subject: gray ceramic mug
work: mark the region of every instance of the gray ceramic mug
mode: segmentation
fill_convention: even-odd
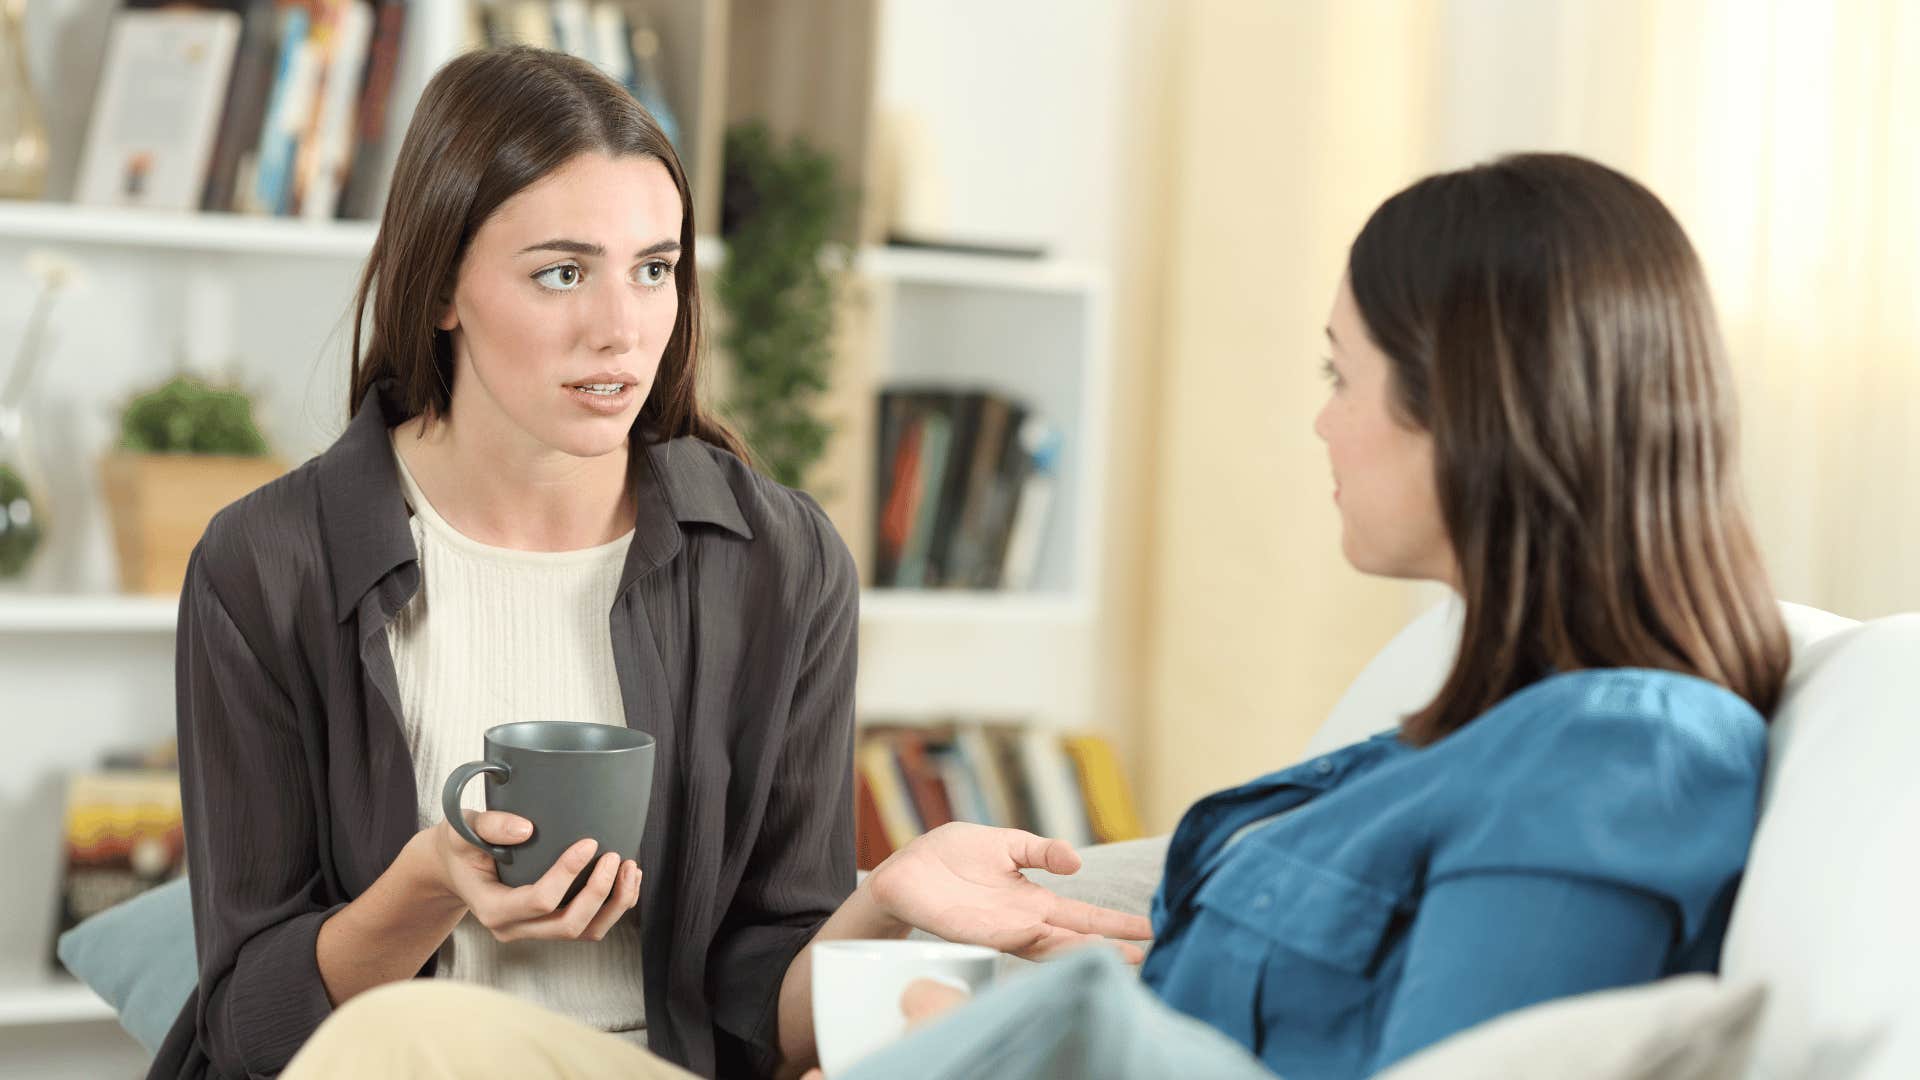
[[[610,850],[637,862],[651,795],[656,745],[653,736],[627,728],[588,722],[527,721],[493,727],[484,734],[485,758],[453,769],[443,788],[443,812],[456,833],[493,857],[500,881],[510,887],[535,883],[572,844],[590,836],[598,842],[598,852],[570,886],[561,904],[570,901],[586,883],[598,859]],[[462,812],[461,793],[470,779],[486,773],[485,804],[489,810],[512,813],[531,821],[534,829],[530,839],[509,847],[487,843],[471,830]]]

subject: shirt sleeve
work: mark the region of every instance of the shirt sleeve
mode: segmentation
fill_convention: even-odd
[[[741,882],[708,958],[709,990],[717,1032],[716,1049],[721,1075],[769,1075],[779,1063],[777,1011],[780,988],[792,960],[853,891],[855,880],[852,756],[859,592],[857,573],[850,552],[815,505],[806,503],[818,546],[817,592],[789,715],[759,833]]]
[[[195,549],[182,590],[176,650],[177,725],[185,828],[200,980],[194,1003],[196,1034],[218,1075],[276,1075],[332,1010],[317,964],[316,943],[319,926],[341,905],[325,906],[315,899],[325,894],[318,852],[317,816],[309,802],[313,779],[290,699],[262,662],[213,587],[200,549]]]
[[[1449,786],[1434,808],[1438,832],[1427,871],[1429,883],[1464,874],[1507,871],[1579,877],[1653,895],[1670,903],[1679,916],[1678,947],[1694,946],[1713,923],[1714,906],[1743,870],[1756,823],[1766,735],[1760,718],[1726,706],[1736,699],[1716,689],[1706,698],[1658,679],[1596,678],[1583,698],[1570,697],[1580,682],[1566,684],[1569,696],[1542,698],[1540,709],[1502,717],[1505,727],[1471,725],[1458,735],[1462,754],[1448,763]]]
[[[1659,977],[1678,926],[1672,906],[1648,894],[1590,880],[1553,875],[1495,872],[1452,877],[1434,886],[1424,898],[1411,928],[1405,967],[1386,1017],[1377,1059],[1366,1072],[1367,1076],[1455,1033],[1512,1010],[1566,996],[1649,981]]]

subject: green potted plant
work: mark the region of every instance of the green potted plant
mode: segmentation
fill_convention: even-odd
[[[726,320],[719,340],[731,363],[726,406],[769,475],[785,485],[800,486],[825,449],[832,427],[815,413],[816,399],[829,387],[836,279],[823,258],[838,219],[849,201],[838,184],[834,159],[798,137],[780,145],[760,121],[747,121],[727,131],[722,232],[728,251],[718,274],[718,296]]]
[[[253,421],[251,401],[245,393],[181,375],[131,401],[123,411],[119,447],[102,462],[102,478],[119,559],[122,590],[132,593],[175,594],[182,584],[189,555],[215,512],[285,471]]]

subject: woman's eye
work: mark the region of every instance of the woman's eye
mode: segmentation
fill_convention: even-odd
[[[640,280],[642,284],[655,287],[665,284],[671,277],[674,268],[672,264],[662,261],[645,263],[640,269]]]
[[[582,273],[581,268],[573,264],[561,264],[544,270],[534,275],[534,280],[560,290],[570,290],[578,284]]]
[[[1322,363],[1322,376],[1337,389],[1341,384],[1340,374],[1330,358],[1325,358]]]

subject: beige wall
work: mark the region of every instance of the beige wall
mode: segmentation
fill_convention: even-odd
[[[1155,534],[1145,611],[1147,656],[1137,776],[1148,827],[1165,831],[1194,798],[1289,762],[1365,660],[1406,620],[1414,600],[1409,586],[1364,578],[1343,562],[1326,458],[1310,424],[1325,395],[1318,374],[1325,318],[1352,235],[1379,201],[1417,175],[1424,153],[1427,23],[1414,4],[1273,4],[1205,0],[1188,6],[1175,83],[1174,168],[1161,361],[1154,384],[1158,467],[1148,511]]]

